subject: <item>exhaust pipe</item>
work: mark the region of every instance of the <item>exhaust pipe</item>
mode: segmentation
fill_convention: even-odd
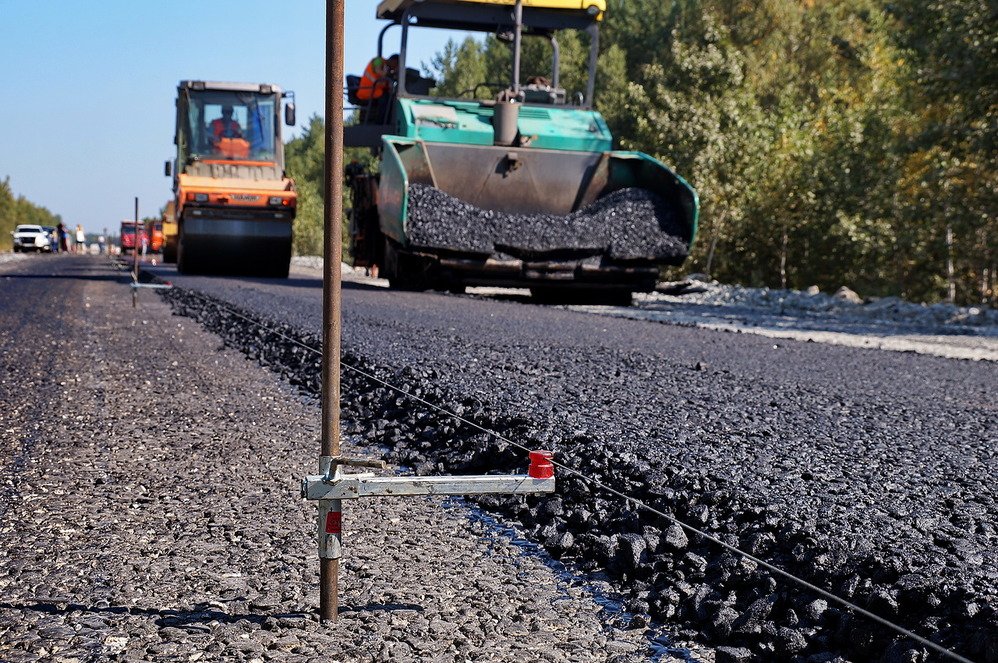
[[[501,146],[511,146],[515,144],[518,134],[518,118],[521,105],[514,100],[500,100],[495,103],[493,116],[494,138],[494,144]]]

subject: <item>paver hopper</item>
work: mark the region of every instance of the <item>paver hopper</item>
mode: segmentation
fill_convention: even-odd
[[[347,173],[353,193],[353,253],[358,264],[378,265],[395,287],[461,289],[469,285],[527,286],[537,294],[571,290],[614,296],[653,289],[661,266],[682,264],[695,237],[698,209],[696,193],[685,181],[656,159],[638,152],[612,150],[612,136],[602,116],[592,108],[598,47],[598,25],[605,9],[604,0],[386,0],[379,5],[378,15],[401,27],[403,40],[389,104],[356,98],[357,81],[347,78],[351,101],[360,102],[360,123],[345,130],[346,145],[371,147],[381,154],[380,174]],[[512,41],[512,80],[491,99],[446,98],[430,95],[433,83],[404,65],[409,30],[426,27],[497,31]],[[590,37],[588,88],[571,98],[559,84],[559,30],[584,30]],[[550,79],[535,77],[521,85],[519,55],[522,37],[549,39],[553,56]]]

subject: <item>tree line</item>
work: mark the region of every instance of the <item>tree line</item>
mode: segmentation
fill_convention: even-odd
[[[896,295],[915,300],[998,304],[998,35],[998,11],[990,0],[611,0],[601,32],[595,105],[609,123],[620,148],[644,151],[664,161],[698,190],[702,205],[698,240],[684,270],[706,272],[723,281],[758,286],[834,289],[845,284],[864,295]],[[451,42],[423,68],[439,82],[436,93],[488,96],[478,83],[509,80],[510,46],[494,37]],[[322,120],[314,119],[304,135],[288,144],[288,167],[306,193],[299,214],[298,251],[315,252],[321,233]],[[586,35],[559,33],[561,85],[570,93],[585,89]],[[523,75],[549,75],[550,45],[546,40],[527,39],[523,55]]]
[[[45,208],[30,201],[23,196],[15,196],[11,185],[9,175],[0,181],[0,250],[7,251],[12,250],[12,238],[11,233],[17,225],[26,224],[34,224],[46,226],[56,226],[61,221],[61,217]]]

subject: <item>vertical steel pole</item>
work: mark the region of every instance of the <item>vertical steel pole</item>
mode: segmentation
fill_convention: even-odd
[[[514,30],[513,65],[513,90],[516,95],[520,92],[520,72],[521,60],[522,38],[522,0],[516,0],[514,8],[514,16],[515,26]]]
[[[320,471],[329,471],[329,457],[338,455],[340,450],[339,428],[340,422],[341,269],[342,249],[343,105],[342,81],[343,77],[344,0],[326,0],[326,62],[324,227],[322,400],[322,430]],[[336,620],[338,615],[338,582],[339,560],[320,556],[320,620]]]
[[[139,234],[138,230],[139,222],[139,200],[137,196],[134,199],[135,241],[133,248],[133,282],[138,283],[138,248]],[[133,308],[137,307],[137,289],[132,287],[132,298]]]

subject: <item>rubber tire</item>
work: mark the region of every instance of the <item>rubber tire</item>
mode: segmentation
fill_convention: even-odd
[[[262,276],[273,278],[288,278],[290,267],[290,249],[286,255],[277,256],[273,256],[267,261],[266,266],[262,271]]]
[[[418,292],[427,290],[430,286],[430,282],[425,271],[416,271],[406,264],[412,260],[407,260],[406,254],[397,250],[394,244],[386,237],[385,242],[384,276],[389,281],[390,289],[403,291]]]
[[[184,229],[182,224],[178,233],[177,251],[177,271],[181,274],[192,274],[196,273],[196,266],[190,258],[189,253],[184,250]]]
[[[175,240],[172,242],[165,242],[163,246],[163,262],[171,264],[177,262],[177,241]]]
[[[632,292],[628,290],[580,289],[541,287],[530,288],[532,298],[536,303],[544,305],[591,305],[628,306],[632,305]]]

